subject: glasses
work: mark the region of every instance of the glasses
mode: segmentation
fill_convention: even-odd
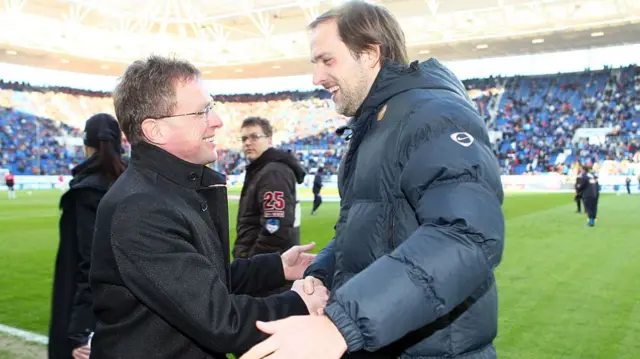
[[[211,99],[211,101],[202,111],[187,113],[181,114],[169,115],[157,117],[150,117],[150,118],[158,120],[168,118],[172,118],[186,116],[202,116],[206,118],[211,110],[215,107],[215,103],[213,99],[213,95],[210,95]]]
[[[269,137],[269,136],[262,134],[255,134],[255,133],[247,136],[243,136],[238,139],[243,143],[249,139],[252,141],[250,142],[254,142],[261,138],[265,138]]]

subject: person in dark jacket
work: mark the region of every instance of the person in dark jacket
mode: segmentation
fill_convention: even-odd
[[[600,187],[597,176],[592,172],[590,166],[583,166],[583,173],[580,180],[579,189],[582,195],[586,214],[587,214],[588,220],[587,224],[592,227],[595,226],[595,222],[597,218],[598,201],[599,197]]]
[[[241,359],[321,358],[334,359],[343,356],[351,358],[451,358],[482,359],[497,358],[493,341],[496,337],[498,320],[498,297],[494,271],[501,261],[505,235],[502,182],[486,126],[460,80],[436,59],[408,64],[403,34],[399,24],[387,10],[377,5],[354,1],[326,12],[311,24],[311,58],[314,64],[314,82],[331,92],[336,108],[341,114],[352,117],[348,124],[353,133],[339,168],[338,183],[341,202],[334,238],[307,270],[309,289],[323,282],[332,292],[323,316],[298,316],[256,326],[272,336],[251,349]]]
[[[247,167],[239,204],[236,229],[237,234],[233,249],[234,258],[249,258],[257,254],[272,253],[283,253],[294,245],[300,244],[300,204],[297,198],[296,186],[304,181],[305,171],[296,158],[289,153],[272,147],[272,128],[268,120],[258,117],[249,117],[241,124],[241,138],[246,158],[250,162]]]
[[[631,195],[631,179],[628,175],[625,180],[625,184],[628,195]]]
[[[575,192],[574,201],[576,202],[577,208],[577,213],[581,213],[582,195],[580,191],[580,185],[582,174],[580,173],[579,172],[574,185]]]
[[[283,254],[266,254],[230,262],[227,191],[225,177],[207,166],[216,161],[215,137],[223,123],[213,110],[213,100],[204,87],[199,70],[188,62],[172,58],[153,56],[135,62],[128,67],[113,93],[116,116],[132,148],[127,169],[100,202],[96,220],[90,280],[97,323],[91,346],[91,359],[130,358],[176,358],[187,359],[226,358],[226,353],[240,354],[267,336],[254,326],[256,320],[269,321],[296,315],[318,313],[329,297],[326,288],[310,295],[303,293],[301,280],[294,284],[292,290],[264,298],[254,298],[251,294],[281,287],[288,280],[299,279],[314,256],[306,253],[315,245],[295,246]]]
[[[314,197],[313,206],[311,214],[314,215],[317,210],[320,206],[322,202],[322,198],[320,194],[321,190],[323,186],[323,177],[322,179],[323,171],[323,167],[319,167],[315,176],[314,175],[314,180],[312,190]]]
[[[121,140],[122,134],[117,121],[112,115],[103,113],[95,115],[88,119],[85,125],[85,152],[87,159],[72,170],[72,178],[69,189],[62,197],[59,206],[62,212],[59,224],[60,241],[55,264],[48,348],[49,359],[87,359],[91,350],[88,344],[90,335],[94,331],[96,320],[92,310],[93,298],[89,285],[89,276],[94,225],[98,206],[104,195],[125,169],[125,165],[120,156]]]

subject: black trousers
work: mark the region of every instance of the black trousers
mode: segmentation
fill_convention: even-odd
[[[575,195],[574,199],[576,203],[577,207],[577,212],[581,212],[582,198],[580,195]]]
[[[588,196],[583,197],[585,211],[586,211],[588,218],[597,218],[597,214],[598,198],[596,197]]]
[[[319,192],[314,192],[314,199],[312,212],[314,212],[318,209],[322,202],[322,197],[321,197]]]

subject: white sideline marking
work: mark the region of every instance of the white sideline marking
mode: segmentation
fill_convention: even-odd
[[[7,334],[11,336],[17,337],[29,342],[33,342],[45,345],[49,344],[48,343],[48,337],[16,328],[0,324],[0,333]],[[323,196],[323,202],[338,202],[340,197],[336,196],[326,196],[327,195]],[[313,202],[313,197],[300,198],[300,202]],[[231,199],[235,199],[236,196],[239,200],[240,195],[230,195],[229,198]],[[0,218],[1,220],[5,218]]]
[[[40,344],[47,345],[48,343],[48,337],[26,331],[16,328],[0,324],[0,333],[4,333],[13,336],[18,337],[24,340],[31,342],[35,342]]]

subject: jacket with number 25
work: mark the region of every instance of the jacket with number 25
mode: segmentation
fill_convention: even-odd
[[[257,159],[247,166],[244,184],[242,189],[236,229],[237,237],[232,251],[234,258],[248,258],[257,254],[278,252],[282,253],[293,246],[300,243],[300,209],[296,192],[296,185],[303,182],[305,174],[304,170],[296,159],[288,153],[274,148],[269,148]]]

